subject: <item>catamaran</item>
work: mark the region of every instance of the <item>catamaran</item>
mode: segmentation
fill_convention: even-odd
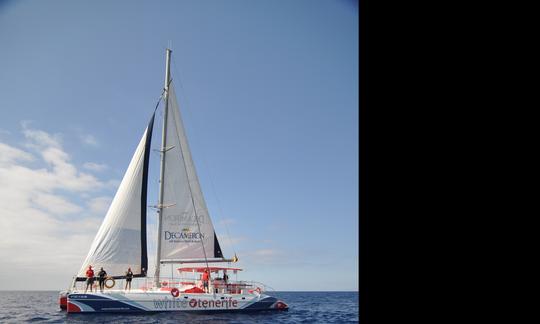
[[[285,302],[267,294],[268,286],[258,282],[238,280],[238,273],[243,269],[231,266],[239,260],[236,254],[231,258],[224,257],[207,208],[189,148],[170,74],[171,49],[166,49],[165,85],[162,94],[138,145],[105,217],[77,274],[73,279],[68,290],[61,292],[59,298],[60,307],[70,313],[147,312],[181,311],[200,312],[216,312],[231,311],[238,312],[280,310],[287,310],[289,306]],[[160,175],[157,211],[157,256],[153,278],[147,275],[148,264],[147,247],[147,194],[149,161],[155,113],[161,100],[164,104],[162,136],[160,154]],[[103,267],[107,273],[104,290],[96,289],[96,284],[90,284],[90,292],[86,289],[87,271],[90,265],[97,271]],[[132,270],[134,287],[126,289],[125,285],[127,268]],[[166,277],[160,272],[170,265],[171,275]],[[210,275],[206,285],[201,278],[205,271]]]

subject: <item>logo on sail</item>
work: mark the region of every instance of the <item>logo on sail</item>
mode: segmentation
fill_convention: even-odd
[[[168,215],[164,216],[164,220],[170,225],[182,226],[185,225],[197,225],[197,219],[199,224],[204,224],[205,222],[205,217],[204,215],[200,215],[196,216],[191,214],[192,213],[182,213],[184,214]]]
[[[164,236],[165,240],[171,243],[183,243],[200,242],[206,236],[202,233],[198,232],[191,232],[191,228],[186,227],[181,230],[181,232],[174,232],[166,231],[164,232]]]

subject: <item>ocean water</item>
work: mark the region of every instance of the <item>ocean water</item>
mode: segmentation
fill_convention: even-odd
[[[289,311],[252,313],[225,313],[217,314],[169,313],[135,314],[71,314],[67,315],[65,311],[60,311],[58,303],[58,291],[0,291],[0,323],[22,323],[27,322],[50,323],[180,323],[184,322],[193,323],[358,323],[359,317],[359,299],[358,292],[267,292],[267,294],[283,300],[289,305]]]

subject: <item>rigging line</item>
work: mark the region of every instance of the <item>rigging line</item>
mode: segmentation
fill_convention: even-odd
[[[163,90],[160,96],[161,97],[159,97],[154,110],[154,114],[156,112],[160,102],[161,102],[161,101],[163,97],[163,93],[164,95],[165,90]]]
[[[213,175],[209,166],[209,163],[206,162],[206,158],[204,152],[200,151],[202,152],[202,161],[206,166],[209,172],[209,177],[212,188],[212,193],[213,193],[217,203],[219,212],[221,216],[220,219],[225,227],[228,241],[235,256],[236,256],[236,252],[225,217],[224,216],[224,212],[217,194],[213,180]],[[181,92],[183,95],[187,104],[189,104],[187,96],[187,90],[186,92],[179,77],[178,78],[178,82],[182,90]],[[175,61],[175,57],[171,57],[174,71],[176,75],[181,75],[180,70]],[[186,105],[184,110],[187,114],[191,115],[189,110]]]
[[[217,204],[220,211],[220,214],[223,216],[223,212],[220,201],[216,192],[213,180],[212,179],[212,173],[211,173],[207,163],[205,163],[209,172],[210,177],[210,181],[212,189],[212,191],[216,199]],[[224,217],[222,221],[222,223],[225,227],[227,235],[227,238],[235,256],[236,256],[236,252],[230,235],[228,226],[227,225],[227,221]]]
[[[164,87],[161,94],[159,97],[154,110],[154,114],[156,112],[159,105],[159,104],[163,98],[163,96],[166,90]],[[172,77],[167,85],[169,86],[172,81]]]
[[[158,109],[160,103],[163,98],[163,96],[166,90],[164,87],[161,94],[159,97],[154,110],[154,114],[157,110],[157,107]],[[172,81],[172,77],[170,81],[169,82],[168,84],[169,86]]]
[[[201,233],[200,224],[198,218],[197,211],[194,200],[190,181],[188,172],[187,171],[186,160],[184,156],[184,153],[182,149],[182,144],[179,140],[180,150],[182,157],[185,172],[188,183],[188,187],[190,192],[191,200],[193,205],[195,216],[197,223],[199,233]],[[207,255],[205,249],[203,239],[201,235],[201,239],[200,241],[203,249],[203,253],[205,258],[205,261],[209,277],[210,277],[210,272]],[[176,116],[173,112],[172,117],[175,121],[174,126],[178,135],[179,131],[177,126],[179,122],[176,118]],[[184,139],[186,139],[186,135],[184,131]],[[213,290],[214,292],[215,294],[215,290]]]
[[[162,92],[156,104],[154,111],[154,114],[157,110],[157,107],[158,109],[160,103],[163,98],[163,96],[166,90],[167,89],[163,88]],[[172,81],[172,77],[168,84],[168,87]],[[151,154],[151,156],[159,157],[160,159],[160,156],[154,155]],[[163,113],[161,110],[161,115],[162,117]]]
[[[165,89],[163,89],[161,95],[159,97],[157,102],[153,113],[155,114],[157,110],[165,92]],[[154,159],[157,157],[161,158],[159,156],[152,154],[152,151],[150,155],[150,156],[154,158]],[[151,207],[149,206],[147,206],[147,209]],[[169,83],[170,85],[170,82]],[[158,182],[159,184],[159,181]]]
[[[175,74],[179,75],[183,75],[179,72],[181,72],[179,68],[176,64],[175,59],[173,56],[172,59],[173,67]],[[184,88],[183,86],[180,78],[178,78],[178,82],[182,90],[181,92],[184,97],[187,103],[187,101],[188,101],[186,93],[187,93]]]

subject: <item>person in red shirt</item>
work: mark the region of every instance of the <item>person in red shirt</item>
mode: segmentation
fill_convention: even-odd
[[[209,276],[208,269],[205,269],[203,274],[202,275],[201,279],[203,283],[203,288],[206,293],[209,293]]]
[[[89,265],[88,269],[86,272],[86,277],[87,277],[85,293],[87,292],[89,286],[90,286],[90,290],[92,293],[92,288],[94,281],[94,272],[91,265]]]

